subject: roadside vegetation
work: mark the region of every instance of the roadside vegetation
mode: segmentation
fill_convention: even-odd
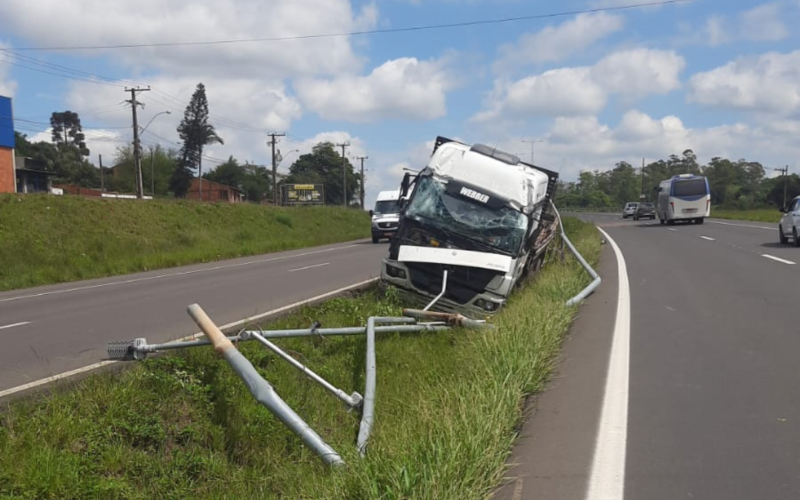
[[[777,224],[780,220],[783,214],[775,208],[769,208],[746,210],[716,209],[712,207],[711,214],[712,218],[767,222]]]
[[[380,334],[377,343],[378,386],[375,423],[366,459],[356,455],[355,442],[360,414],[347,411],[340,402],[258,344],[244,343],[239,347],[284,398],[348,462],[346,467],[330,470],[265,409],[257,404],[225,363],[206,347],[150,359],[117,374],[99,374],[43,398],[12,403],[0,415],[0,497],[8,499],[292,498],[361,499],[435,498],[440,499],[485,498],[501,479],[526,396],[541,390],[552,368],[560,343],[577,310],[563,304],[590,280],[569,255],[564,261],[551,254],[551,260],[535,280],[516,294],[507,308],[494,320],[497,330],[481,332],[463,330],[426,334]],[[363,390],[364,336],[287,340],[276,342],[344,391]],[[315,308],[307,308],[270,326],[306,327],[316,319],[326,326],[362,325],[370,315],[399,315],[400,307],[390,291],[385,297],[372,290],[356,297],[335,299]],[[592,225],[566,218],[569,234],[591,264],[599,259],[600,241]]]
[[[761,208],[782,206],[785,192],[787,201],[800,194],[800,176],[795,174],[773,177],[773,169],[758,162],[744,159],[734,160],[717,157],[712,158],[707,164],[700,164],[693,150],[686,150],[679,155],[674,154],[665,159],[660,159],[646,164],[643,169],[623,161],[617,162],[613,168],[609,165],[593,171],[586,170],[581,172],[576,182],[561,182],[556,194],[556,205],[566,211],[567,207],[576,211],[621,211],[627,202],[638,202],[642,194],[648,201],[655,201],[657,184],[676,175],[688,173],[705,175],[708,179],[712,203],[730,210],[748,211]],[[712,215],[716,212],[712,206]]]
[[[216,204],[171,200],[152,200],[144,202],[41,195],[0,195],[0,290],[4,290],[128,273],[333,243],[370,237],[370,222],[366,212],[335,207],[273,207],[251,204]]]

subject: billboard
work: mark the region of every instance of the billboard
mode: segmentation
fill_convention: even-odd
[[[2,96],[0,96],[0,147],[11,148],[12,150],[15,146],[14,135],[14,128],[12,110],[12,102],[10,98]]]
[[[324,204],[324,184],[286,184],[282,186],[282,204],[286,205],[311,204]]]

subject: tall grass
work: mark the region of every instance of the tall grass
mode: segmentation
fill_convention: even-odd
[[[18,499],[50,498],[147,499],[154,498],[447,499],[485,498],[501,478],[521,416],[523,397],[541,389],[550,372],[555,354],[576,311],[563,303],[590,281],[569,257],[565,265],[555,258],[530,285],[520,290],[494,321],[498,329],[487,331],[454,330],[435,334],[380,334],[377,343],[377,398],[375,426],[365,459],[354,451],[359,416],[259,345],[244,344],[239,347],[284,398],[349,464],[342,469],[327,469],[300,441],[252,398],[227,365],[206,347],[146,361],[119,375],[94,375],[73,389],[59,391],[43,400],[14,403],[0,418],[0,497]],[[345,391],[362,390],[365,352],[363,336],[341,338],[286,339],[278,344]],[[326,326],[364,324],[369,315],[399,315],[400,306],[391,295],[382,298],[371,292],[357,298],[332,300],[316,308],[306,309],[272,326],[305,327],[316,319]],[[566,219],[573,240],[590,262],[598,262],[600,241],[590,225]]]
[[[169,200],[138,201],[94,199],[68,196],[59,197],[40,195],[0,195],[0,290],[100,277],[332,243],[369,237],[370,225],[367,213],[335,207],[269,207],[250,204],[214,204]]]
[[[739,220],[753,221],[768,222],[777,224],[780,220],[782,213],[776,209],[771,208],[744,210],[724,209],[719,209],[712,207],[711,213],[711,217],[715,218]]]

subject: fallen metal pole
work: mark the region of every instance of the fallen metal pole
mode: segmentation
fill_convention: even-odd
[[[367,325],[366,352],[366,367],[364,397],[361,420],[357,440],[357,447],[361,456],[364,456],[368,439],[370,434],[374,418],[374,413],[376,382],[375,328],[377,323],[383,323],[414,322],[413,318],[369,317]]]
[[[554,203],[551,200],[551,205],[555,212],[560,226],[562,239],[581,265],[593,279],[591,283],[577,294],[566,302],[566,306],[572,306],[582,301],[598,287],[602,281],[600,277],[590,265],[585,260],[566,235],[560,215]]]
[[[277,355],[302,372],[311,379],[316,382],[353,409],[362,403],[363,398],[357,391],[350,395],[338,388],[334,386],[288,354],[257,332],[247,332],[251,337],[260,342]]]
[[[403,309],[403,314],[408,317],[433,321],[442,322],[451,327],[454,326],[472,328],[486,328],[491,326],[484,321],[471,319],[459,314],[447,313],[413,309]]]
[[[223,356],[237,374],[243,381],[254,398],[264,406],[293,432],[328,465],[344,465],[342,458],[281,399],[268,382],[261,377],[251,363],[235,348],[231,342],[219,329],[206,314],[198,304],[189,305],[188,313],[213,344],[216,351]]]
[[[366,333],[367,327],[346,327],[344,328],[333,328],[313,330],[274,330],[259,332],[263,337],[268,339],[318,336],[358,335]],[[383,326],[375,326],[375,333],[408,333],[430,331],[440,331],[450,329],[445,324],[412,324],[404,325]],[[251,333],[249,331],[244,331],[242,335]]]

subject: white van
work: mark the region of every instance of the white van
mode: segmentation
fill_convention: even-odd
[[[657,189],[658,193],[657,204],[657,213],[661,224],[672,224],[680,220],[702,224],[705,218],[710,217],[710,191],[707,179],[703,175],[681,174],[661,182]]]
[[[399,189],[391,191],[381,191],[378,195],[374,210],[370,211],[372,222],[372,239],[373,243],[377,243],[383,238],[391,239],[397,231],[399,226],[399,215],[400,210],[398,204],[400,193]]]

